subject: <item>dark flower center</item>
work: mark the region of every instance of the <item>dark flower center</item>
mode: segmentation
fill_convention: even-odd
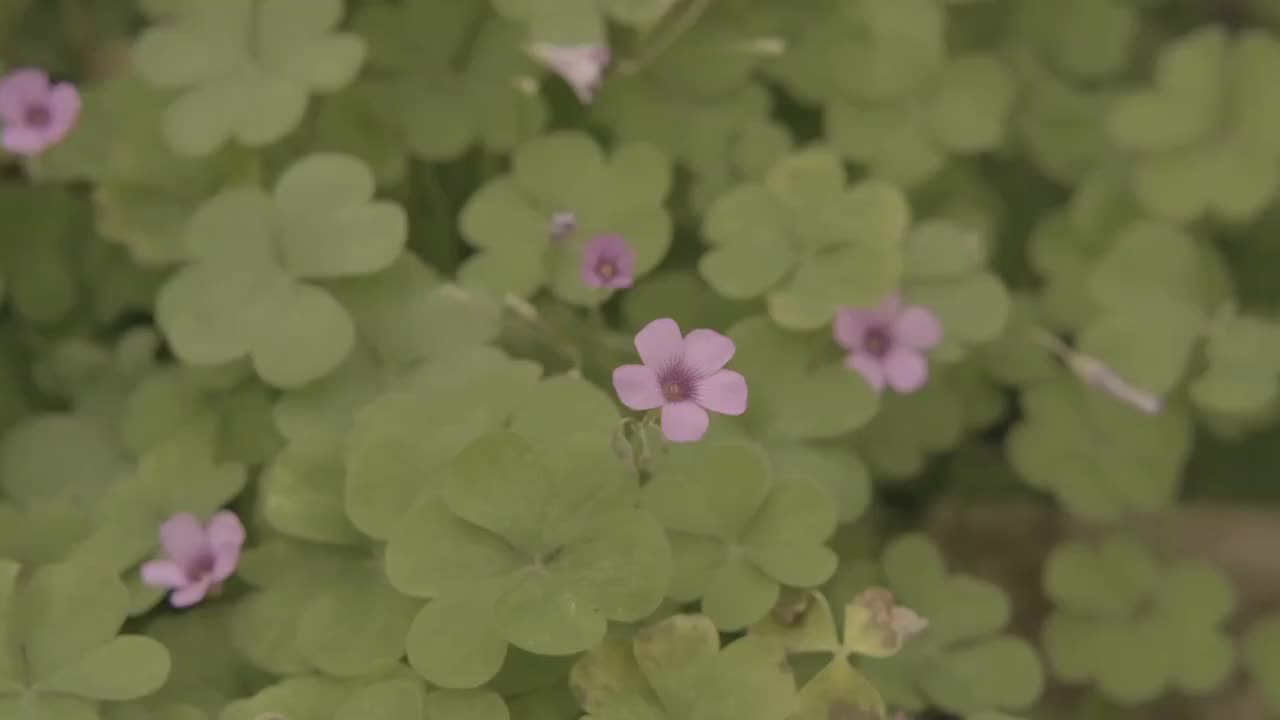
[[[52,121],[52,113],[50,109],[46,104],[40,103],[36,103],[27,107],[23,116],[24,122],[27,126],[37,129],[43,129],[48,127]]]
[[[618,273],[617,264],[611,259],[605,259],[597,263],[595,271],[598,276],[606,280],[613,279]]]
[[[698,379],[694,371],[682,362],[678,361],[658,373],[659,384],[666,402],[679,402],[697,399]]]
[[[891,339],[889,334],[884,328],[872,328],[865,334],[863,345],[865,350],[870,354],[876,357],[882,357],[889,351],[891,344]]]
[[[215,559],[212,553],[204,552],[193,559],[188,569],[189,573],[193,579],[205,577],[213,572],[215,564]]]

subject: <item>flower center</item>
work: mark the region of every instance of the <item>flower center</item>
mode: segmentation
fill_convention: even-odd
[[[671,382],[663,385],[662,390],[665,399],[670,402],[680,402],[687,399],[687,393],[681,383]]]
[[[618,273],[617,267],[614,261],[605,259],[597,263],[595,271],[598,276],[606,280],[612,280]]]
[[[682,362],[677,362],[658,373],[659,383],[665,400],[672,403],[697,400],[699,379],[693,370]]]
[[[876,357],[883,357],[888,351],[891,344],[891,340],[887,331],[882,328],[871,328],[865,335],[863,344],[866,351],[870,354]]]
[[[43,129],[49,126],[52,121],[52,114],[50,109],[45,103],[36,103],[27,107],[23,116],[24,122],[28,127],[39,129]]]
[[[215,559],[212,553],[204,552],[193,559],[188,569],[189,573],[193,579],[197,579],[205,577],[213,572],[215,564]]]

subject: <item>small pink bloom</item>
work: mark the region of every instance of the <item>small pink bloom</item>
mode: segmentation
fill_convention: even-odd
[[[3,126],[0,142],[6,150],[18,155],[35,156],[64,139],[75,124],[81,108],[80,96],[74,85],[64,82],[51,85],[46,71],[33,68],[24,68],[11,71],[0,79],[0,122]]]
[[[887,298],[877,307],[870,309],[840,308],[834,322],[834,335],[837,342],[849,352],[845,362],[846,366],[858,372],[874,390],[881,391],[887,385],[898,393],[911,393],[924,386],[928,377],[928,364],[924,352],[941,342],[941,328],[933,312],[922,306],[903,306],[900,296],[895,293]]]
[[[634,281],[635,252],[622,237],[613,235],[601,235],[590,240],[584,248],[580,273],[583,283],[592,288],[611,288],[615,289],[631,287]]]
[[[676,322],[668,317],[649,322],[635,337],[635,345],[643,364],[619,366],[613,373],[614,387],[623,404],[634,410],[648,410],[662,407],[661,428],[667,439],[677,443],[697,441],[704,435],[709,424],[708,410],[726,415],[740,415],[746,412],[748,393],[746,380],[740,373],[723,368],[736,352],[736,346],[730,338],[708,329],[695,329],[683,338]]]
[[[611,53],[608,47],[602,44],[556,45],[545,43],[535,43],[528,49],[533,57],[562,78],[571,88],[582,104],[590,104],[603,81],[604,72],[611,60]]]
[[[548,224],[548,234],[553,241],[558,241],[562,240],[574,232],[577,227],[577,223],[576,216],[571,212],[557,212],[552,214],[551,218]]]
[[[141,577],[147,586],[173,589],[169,603],[178,608],[189,607],[201,601],[207,594],[230,576],[238,564],[241,548],[245,539],[245,529],[236,515],[228,510],[214,514],[207,526],[202,526],[196,516],[189,513],[174,514],[160,527],[160,539],[167,558],[149,561],[141,567]]]

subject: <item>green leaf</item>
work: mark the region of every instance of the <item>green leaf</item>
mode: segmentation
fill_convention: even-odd
[[[307,606],[300,619],[298,627],[298,647],[308,662],[328,674],[340,677],[364,677],[394,666],[404,653],[405,637],[419,608],[419,603],[400,594],[387,585],[379,571],[351,578],[348,585],[327,590]]]
[[[71,665],[65,666],[37,684],[40,690],[73,695],[88,699],[122,701],[138,698],[151,694],[163,685],[169,673],[170,663],[168,651],[162,644],[150,638],[137,635],[123,635],[95,648]]]
[[[1272,614],[1257,622],[1249,629],[1244,648],[1244,657],[1251,674],[1255,678],[1256,684],[1273,708],[1280,708],[1280,686],[1273,681],[1280,676],[1280,618]]]
[[[57,564],[40,567],[20,593],[14,616],[13,628],[25,656],[28,677],[32,685],[45,682],[113,639],[126,617],[128,596],[124,585],[112,575],[95,568],[69,564]]]
[[[192,3],[177,3],[161,22],[144,31],[133,50],[140,73],[153,86],[182,90],[169,107],[166,120],[166,137],[175,150],[184,155],[204,155],[233,139],[252,147],[277,142],[301,123],[310,94],[336,91],[353,80],[365,57],[365,44],[351,33],[333,32],[344,14],[342,4],[336,0],[303,3],[296,0],[235,0],[215,7]]]
[[[491,623],[493,596],[482,593],[476,594],[457,593],[443,596],[428,603],[414,620],[405,639],[410,665],[433,684],[444,688],[475,688],[488,681],[497,674],[507,654],[507,642]]]
[[[429,717],[425,713],[426,699],[421,688],[414,683],[404,680],[392,680],[371,685],[354,693],[336,709],[333,716],[335,720],[423,720]]]
[[[499,695],[489,691],[457,691],[446,690],[430,693],[426,699],[426,719],[431,720],[438,718],[442,720],[457,718],[459,720],[509,720],[510,714],[507,705]]]

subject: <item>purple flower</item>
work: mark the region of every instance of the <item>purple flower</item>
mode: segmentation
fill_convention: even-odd
[[[748,394],[746,380],[740,373],[723,368],[736,352],[736,346],[730,338],[708,329],[695,329],[683,338],[676,322],[668,317],[648,323],[635,337],[635,345],[643,364],[619,366],[613,373],[614,387],[623,404],[634,410],[648,410],[662,407],[661,428],[667,439],[673,442],[691,442],[701,439],[709,424],[708,410],[726,415],[741,415],[746,411]]]
[[[207,526],[202,526],[197,518],[189,513],[174,514],[160,527],[160,538],[167,558],[149,561],[141,567],[141,577],[147,586],[173,589],[169,603],[178,608],[189,607],[199,602],[213,589],[230,576],[238,564],[241,548],[245,539],[245,529],[236,515],[228,510],[214,514]]]
[[[929,309],[919,306],[903,306],[900,296],[894,293],[873,309],[840,308],[833,323],[836,342],[849,351],[845,365],[860,374],[873,389],[880,391],[887,385],[899,393],[910,393],[922,387],[928,379],[928,366],[924,351],[937,345],[941,339],[941,329],[936,317]]]
[[[580,273],[583,283],[592,288],[624,288],[631,287],[634,281],[635,252],[622,237],[614,235],[601,235],[591,239],[584,248]]]
[[[535,43],[528,49],[533,57],[562,78],[571,88],[582,104],[590,104],[603,80],[604,71],[611,61],[611,53],[608,47],[598,43],[574,45],[556,45],[545,43]]]
[[[51,84],[45,71],[33,68],[25,68],[12,71],[0,79],[0,122],[3,126],[0,144],[15,155],[34,156],[62,140],[72,129],[79,114],[81,103],[77,89],[70,83]]]

